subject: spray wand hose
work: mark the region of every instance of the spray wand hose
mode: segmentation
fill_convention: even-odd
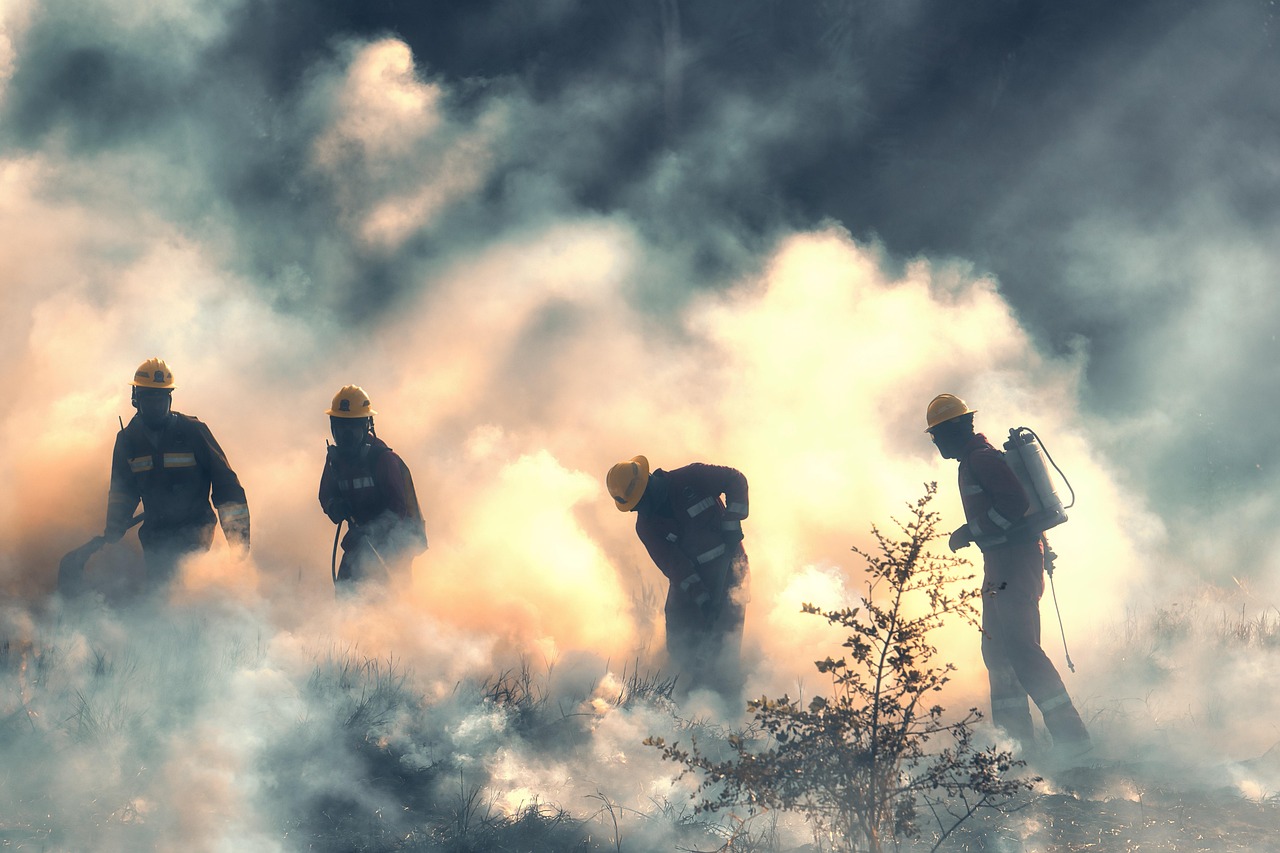
[[[1024,431],[1032,436],[1039,444],[1047,459],[1057,472],[1069,490],[1071,497],[1071,501],[1063,507],[1064,510],[1072,508],[1075,504],[1076,498],[1073,488],[1069,480],[1058,465],[1049,452],[1045,444],[1033,430],[1027,427],[1020,427],[1017,431]]]
[[[1069,670],[1073,673],[1077,670],[1070,657],[1065,632],[1056,594],[1056,589],[1053,578],[1054,566],[1057,555],[1049,545],[1047,538],[1042,536],[1042,543],[1044,547],[1044,566],[1049,579],[1051,591],[1058,620],[1064,648],[1064,652]]]

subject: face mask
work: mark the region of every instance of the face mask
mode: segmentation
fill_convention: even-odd
[[[152,430],[159,430],[164,426],[169,416],[171,408],[171,396],[170,392],[140,391],[135,394],[134,402],[144,426]]]
[[[948,459],[956,459],[967,440],[967,436],[950,431],[940,431],[933,434],[933,441],[941,456]]]
[[[351,419],[331,418],[331,433],[339,450],[345,454],[354,455],[365,442],[368,432],[368,418]]]

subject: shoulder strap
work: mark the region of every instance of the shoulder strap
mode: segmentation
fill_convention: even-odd
[[[378,461],[384,453],[390,451],[389,447],[384,444],[377,445],[367,444],[362,447],[358,456],[353,460],[343,460],[339,455],[339,451],[336,445],[328,444],[326,448],[326,465],[336,470],[341,462],[348,464],[357,463],[367,468],[370,475],[375,472]]]

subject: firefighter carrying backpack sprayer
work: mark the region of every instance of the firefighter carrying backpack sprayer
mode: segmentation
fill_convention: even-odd
[[[1042,533],[1069,520],[1066,511],[1074,506],[1075,495],[1070,483],[1033,430],[1024,426],[1009,429],[1009,439],[1003,444],[1005,460],[1026,491],[1030,504],[1024,519],[1029,528]],[[1044,536],[1044,566],[1048,578],[1063,641],[1065,658],[1070,671],[1076,671],[1069,654],[1054,584],[1055,554]],[[1071,501],[1064,506],[1053,484],[1049,471],[1051,464],[1070,491]]]
[[[926,411],[927,431],[942,457],[957,460],[959,489],[966,521],[952,533],[948,545],[954,551],[975,543],[982,553],[982,654],[990,680],[992,722],[1029,749],[1034,750],[1035,737],[1029,699],[1035,702],[1053,739],[1054,749],[1064,757],[1075,757],[1091,749],[1091,740],[1057,670],[1040,645],[1039,601],[1045,589],[1044,574],[1052,575],[1053,552],[1048,548],[1044,532],[1066,521],[1066,510],[1052,485],[1046,460],[1050,460],[1035,432],[1023,426],[1011,430],[1003,453],[973,428],[975,411],[957,396],[942,393],[931,401]]]

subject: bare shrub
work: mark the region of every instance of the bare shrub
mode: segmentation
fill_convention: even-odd
[[[866,561],[866,590],[861,607],[827,611],[806,603],[803,609],[846,631],[842,656],[816,661],[816,668],[831,679],[831,695],[815,697],[805,707],[787,697],[754,699],[747,705],[753,719],[744,732],[727,737],[728,758],[712,756],[693,739],[689,750],[655,737],[645,740],[689,773],[700,775],[698,811],[712,811],[745,806],[752,815],[771,808],[801,812],[812,824],[821,847],[837,851],[883,851],[887,844],[913,839],[937,847],[966,820],[982,809],[998,809],[1039,780],[1012,775],[1023,763],[996,747],[981,748],[974,741],[974,724],[982,717],[976,708],[950,720],[940,704],[928,704],[950,679],[954,665],[935,662],[937,651],[928,636],[950,618],[976,623],[974,576],[960,574],[964,560],[930,553],[928,544],[938,538],[939,515],[929,509],[937,484],[929,483],[923,496],[910,505],[906,522],[894,520],[902,535],[891,537],[872,527],[878,553],[852,549]]]

